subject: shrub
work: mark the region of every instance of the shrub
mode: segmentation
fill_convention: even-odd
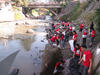
[[[96,25],[96,29],[100,32],[100,8],[98,8],[95,13],[94,20]]]

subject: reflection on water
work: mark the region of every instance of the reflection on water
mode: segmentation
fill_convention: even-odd
[[[29,37],[24,39],[20,39],[15,37],[16,38],[12,40],[10,39],[6,40],[8,39],[1,39],[0,44],[0,51],[4,50],[11,51],[16,50],[20,50],[20,51],[16,57],[12,65],[11,70],[12,68],[16,68],[20,69],[19,74],[20,75],[33,75],[34,73],[34,72],[38,75],[39,75],[39,73],[41,65],[41,58],[43,53],[39,51],[44,50],[45,46],[47,43],[47,41],[45,37],[46,33],[45,32],[44,33],[45,29],[43,26],[42,28],[40,27],[36,29],[37,30],[38,30],[37,34],[32,37]],[[44,40],[44,42],[41,42],[41,40]],[[26,35],[25,37],[27,37]]]
[[[25,39],[21,39],[23,40],[21,41],[24,48],[28,51],[29,51],[32,43],[33,42],[35,41],[34,37],[36,36]]]

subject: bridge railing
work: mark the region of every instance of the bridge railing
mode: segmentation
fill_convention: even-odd
[[[62,4],[60,1],[60,3],[58,2],[50,2],[46,3],[36,2],[29,2],[28,5],[31,6],[35,5],[38,6],[42,6],[40,5],[44,6],[42,5],[49,5],[47,6],[53,5],[57,5],[58,6]]]

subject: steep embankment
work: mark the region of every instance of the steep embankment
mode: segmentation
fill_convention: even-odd
[[[77,2],[68,2],[66,6],[62,9],[61,13],[57,14],[59,15],[54,17],[55,19],[59,19],[65,15],[68,15],[75,6]]]
[[[85,10],[83,10],[83,11],[80,16],[79,16],[75,22],[81,22],[89,24],[91,21],[93,17],[96,10],[97,9],[100,7],[100,1],[94,2],[95,1],[91,2]]]

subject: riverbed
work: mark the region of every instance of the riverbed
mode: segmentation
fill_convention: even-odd
[[[20,52],[19,52],[14,60],[14,61],[11,67],[10,72],[12,72],[14,68],[15,69],[19,69],[19,71],[18,75],[34,75],[35,72],[37,74],[35,75],[39,75],[41,66],[42,58],[41,60],[42,56],[42,55],[44,51],[45,45],[48,43],[45,36],[46,34],[45,28],[47,27],[43,26],[36,26],[38,27],[34,27],[36,28],[32,30],[34,30],[36,34],[30,35],[32,36],[22,35],[14,35],[14,37],[10,39],[0,39],[0,51],[5,50],[9,52],[10,51],[16,50],[20,50]]]

